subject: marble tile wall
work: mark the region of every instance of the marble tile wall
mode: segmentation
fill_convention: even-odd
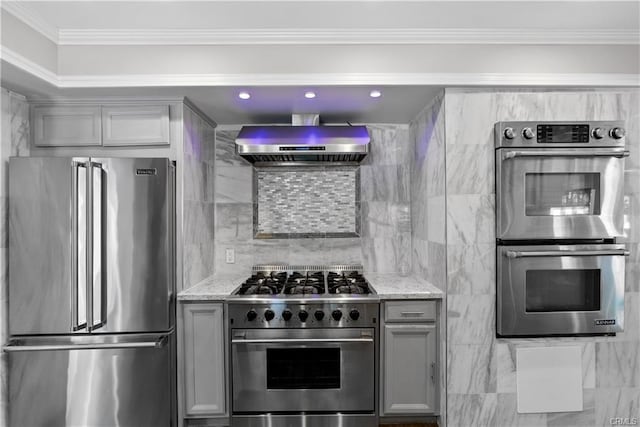
[[[235,153],[235,139],[240,127],[219,127],[216,134],[215,187],[216,213],[215,270],[217,274],[247,275],[252,265],[264,263],[361,263],[369,272],[395,272],[408,275],[411,268],[411,240],[409,167],[412,151],[409,141],[409,129],[407,125],[374,125],[367,125],[372,139],[370,153],[360,165],[361,213],[361,232],[359,237],[343,238],[274,239],[262,240],[253,238],[253,166]],[[235,249],[235,264],[225,263],[225,251],[228,247]]]
[[[446,290],[446,246],[445,223],[446,218],[445,195],[445,124],[444,91],[442,91],[410,122],[410,137],[413,147],[413,154],[410,165],[411,169],[410,197],[411,201],[411,226],[412,268],[413,274],[426,278],[433,284],[442,290]],[[446,425],[446,364],[441,364],[439,383],[441,400],[440,407],[441,425]],[[446,330],[443,326],[440,342],[444,344],[439,347],[440,360],[446,361]],[[440,310],[440,324],[446,326],[446,311],[441,308],[446,306],[446,295]]]
[[[445,252],[446,254],[445,225],[446,214],[445,207],[445,124],[444,91],[425,107],[410,124],[410,132],[413,145],[413,155],[410,163],[411,167],[411,231],[413,272],[426,278],[436,286],[444,290],[446,286]]]
[[[640,417],[640,263],[640,93],[636,90],[543,91],[517,90],[494,91],[447,89],[445,93],[446,137],[447,337],[447,402],[448,426],[608,426],[610,417]],[[625,305],[625,331],[614,337],[535,339],[518,340],[495,338],[495,243],[494,224],[495,212],[493,138],[494,122],[509,120],[606,120],[621,119],[627,121],[628,145],[631,152],[625,167],[625,198],[626,236],[623,240],[632,252],[627,261]],[[583,383],[584,411],[574,413],[518,414],[516,410],[515,366],[515,349],[520,346],[554,346],[568,343],[581,345],[583,349]]]
[[[8,182],[8,159],[12,156],[29,156],[29,109],[25,97],[2,88],[0,88],[1,96],[0,107],[1,111],[0,138],[0,343],[4,344],[7,337],[8,318],[7,297],[8,283],[7,216]],[[8,425],[7,415],[7,375],[6,356],[3,351],[0,355],[0,425]]]
[[[184,110],[184,123],[183,136],[184,140],[183,201],[183,287],[187,288],[194,285],[213,274],[215,255],[214,251],[215,221],[214,188],[215,174],[215,129],[192,110],[185,105]]]

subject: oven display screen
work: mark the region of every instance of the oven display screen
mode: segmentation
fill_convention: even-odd
[[[589,143],[589,125],[575,124],[542,124],[537,126],[536,130],[538,143]]]
[[[341,377],[341,359],[340,348],[267,348],[267,389],[340,389]]]

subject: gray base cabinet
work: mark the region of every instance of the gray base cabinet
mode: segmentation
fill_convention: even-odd
[[[185,417],[194,417],[223,416],[227,414],[226,404],[224,336],[224,327],[223,304],[219,303],[199,303],[195,304],[182,304],[183,310],[184,345],[184,385]]]
[[[381,363],[381,416],[424,415],[433,415],[437,413],[438,398],[437,329],[435,301],[414,301],[402,302],[390,301],[383,304],[385,316],[382,332]]]

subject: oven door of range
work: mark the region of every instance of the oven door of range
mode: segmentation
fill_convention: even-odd
[[[598,239],[619,237],[623,235],[623,197],[624,159],[629,153],[622,148],[574,149],[567,148],[529,149],[500,148],[496,150],[496,201],[497,211],[496,238],[504,240],[553,239]]]
[[[628,253],[623,245],[602,245],[497,246],[498,283],[497,294],[497,336],[539,336],[593,334],[608,334],[622,331],[624,322],[624,301],[625,257]]]
[[[371,412],[375,411],[375,349],[374,342],[375,330],[371,328],[336,328],[332,329],[234,329],[231,334],[232,370],[232,413],[237,414],[276,412],[342,412],[346,411]]]

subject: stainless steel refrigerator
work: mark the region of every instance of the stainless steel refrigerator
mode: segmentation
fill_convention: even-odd
[[[175,383],[175,189],[174,164],[163,158],[11,158],[9,166],[9,341],[3,349],[8,352],[9,382],[9,414],[11,426],[171,426],[176,424]]]

